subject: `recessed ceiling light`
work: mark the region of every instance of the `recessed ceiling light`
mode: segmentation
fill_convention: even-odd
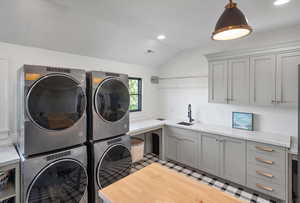
[[[289,3],[291,1],[289,0],[275,0],[273,4],[276,6],[278,6]]]
[[[164,35],[158,35],[157,38],[158,40],[162,40],[166,39],[166,36]]]

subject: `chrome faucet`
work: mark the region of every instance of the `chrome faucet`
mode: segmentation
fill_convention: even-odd
[[[194,120],[192,117],[191,103],[190,105],[189,103],[188,108],[188,115],[189,121],[191,124]]]

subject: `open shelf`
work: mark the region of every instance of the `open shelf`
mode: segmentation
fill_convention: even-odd
[[[0,190],[0,202],[11,198],[16,196],[15,185],[13,183],[9,183],[7,187],[3,190]]]

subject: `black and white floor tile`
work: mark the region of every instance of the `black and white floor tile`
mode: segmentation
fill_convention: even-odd
[[[158,157],[153,154],[146,154],[142,160],[133,164],[133,167],[131,172],[133,173],[141,169],[150,164],[155,162],[160,163],[160,164],[176,171],[180,173],[182,173],[190,177],[195,179],[200,182],[206,184],[223,191],[238,198],[247,202],[256,203],[276,203],[276,201],[260,197],[258,194],[252,193],[243,188],[238,188],[230,184],[217,179],[209,177],[204,174],[199,173],[198,171],[189,169],[185,167],[172,162],[160,160]]]

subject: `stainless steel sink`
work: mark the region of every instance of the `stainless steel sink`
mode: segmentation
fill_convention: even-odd
[[[182,125],[189,126],[193,125],[193,123],[185,122],[180,122],[176,124]]]

